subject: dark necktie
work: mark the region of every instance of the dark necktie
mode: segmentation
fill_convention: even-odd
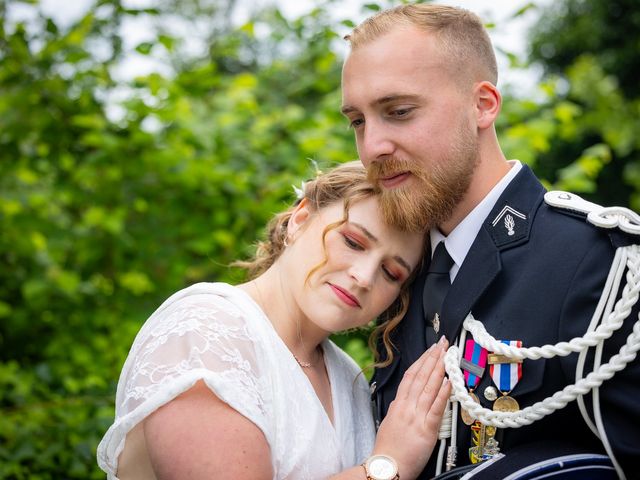
[[[423,303],[426,325],[426,333],[427,347],[434,343],[439,337],[439,333],[441,329],[441,311],[444,300],[450,287],[450,270],[454,263],[445,246],[444,241],[441,241],[436,247],[427,272],[423,293]]]

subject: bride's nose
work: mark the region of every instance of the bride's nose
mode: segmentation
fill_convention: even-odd
[[[350,276],[356,281],[357,285],[362,288],[369,289],[372,287],[374,281],[377,268],[374,262],[361,260],[351,266],[350,271]]]

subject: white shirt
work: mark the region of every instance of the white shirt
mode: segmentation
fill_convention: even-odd
[[[454,229],[446,238],[436,227],[430,230],[431,249],[431,255],[440,241],[445,241],[445,246],[454,263],[450,271],[450,280],[453,282],[477,235],[483,223],[495,205],[499,197],[521,169],[522,165],[520,161],[516,160],[512,160],[508,162],[512,166],[508,172],[493,188],[485,197]]]

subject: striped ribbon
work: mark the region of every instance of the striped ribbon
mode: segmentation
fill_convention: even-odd
[[[490,375],[498,389],[503,393],[510,392],[516,385],[522,377],[522,363],[513,363],[490,364]],[[520,348],[523,343],[519,340],[500,340],[501,343],[514,347]]]
[[[462,367],[464,371],[464,375],[466,386],[471,389],[475,388],[481,379],[481,377],[487,362],[487,350],[478,344],[472,339],[467,339],[465,345],[464,360],[469,363],[463,362]]]

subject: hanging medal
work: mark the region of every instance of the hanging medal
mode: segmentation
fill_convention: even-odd
[[[481,346],[472,339],[467,339],[465,345],[465,349],[463,357],[460,362],[460,366],[464,373],[465,384],[469,390],[470,395],[476,403],[480,403],[478,397],[473,393],[475,388],[479,383],[484,373],[487,360],[487,350]],[[475,419],[465,409],[461,408],[461,418],[466,425],[474,425]]]
[[[485,427],[482,423],[478,421],[474,421],[471,426],[471,448],[469,448],[469,459],[472,464],[476,464],[482,461],[483,453],[483,448],[485,441],[485,437],[486,431]]]
[[[495,439],[496,427],[482,424],[481,422],[476,420],[471,426],[471,442],[472,446],[469,450],[469,458],[472,464],[475,464],[492,458],[500,452],[499,443]]]
[[[518,402],[512,397],[509,394],[520,380],[522,376],[522,359],[515,359],[502,355],[492,353],[488,355],[487,362],[489,363],[490,375],[494,383],[503,396],[496,399],[493,406],[493,411],[514,412],[520,409]],[[518,340],[501,340],[500,342],[506,345],[521,348],[522,342]]]

